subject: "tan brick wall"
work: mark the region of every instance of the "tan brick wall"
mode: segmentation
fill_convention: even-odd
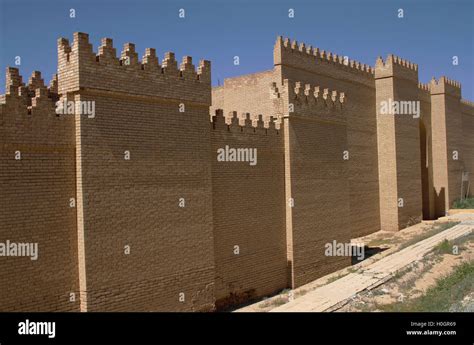
[[[79,64],[79,84],[63,85],[65,92],[74,93],[76,101],[95,101],[96,117],[77,116],[78,156],[81,168],[78,172],[78,185],[82,194],[82,201],[79,206],[83,215],[83,228],[85,265],[81,277],[82,286],[87,290],[87,303],[82,306],[89,311],[150,311],[209,310],[214,307],[214,268],[212,216],[209,114],[210,94],[210,77],[198,79],[193,66],[181,66],[181,73],[176,67],[172,55],[168,55],[162,65],[166,70],[162,73],[149,50],[144,70],[140,68],[131,44],[126,46],[122,56],[130,56],[130,65],[120,65],[114,56],[105,53],[112,50],[111,41],[104,41],[97,62],[85,35],[76,35],[69,61],[61,65],[60,74],[76,69],[75,63]],[[125,151],[130,151],[130,160],[125,160]],[[129,246],[130,254],[125,254],[125,246]],[[180,293],[184,293],[184,301],[179,301]],[[183,113],[179,111],[181,103],[185,106]],[[185,203],[183,208],[179,205],[181,197]],[[80,57],[75,61],[74,54]]]
[[[464,171],[469,172],[469,178],[470,184],[469,195],[472,196],[474,195],[474,135],[472,135],[474,132],[474,104],[471,102],[462,101],[461,105],[462,115],[462,133],[463,153],[462,157],[464,162]],[[464,184],[464,190],[467,188],[466,183]]]
[[[448,111],[446,115],[448,149],[448,177],[449,181],[448,194],[449,197],[448,202],[448,206],[451,207],[454,201],[460,198],[460,189],[462,176],[465,166],[465,158],[469,156],[464,151],[464,144],[461,107],[460,101],[458,98],[452,108],[448,106]],[[453,158],[455,150],[458,154],[458,160]]]
[[[382,230],[396,231],[421,221],[422,217],[422,182],[420,138],[420,119],[413,109],[411,114],[397,113],[383,114],[383,102],[388,105],[392,102],[418,102],[419,98],[417,66],[390,54],[384,63],[380,57],[377,61],[375,70],[378,137],[379,175],[380,185],[380,202],[381,224]]]
[[[8,240],[13,243],[38,243],[38,260],[32,260],[28,257],[0,256],[0,311],[79,311],[79,306],[76,219],[76,208],[70,206],[70,199],[75,197],[74,121],[72,117],[57,117],[54,111],[54,101],[50,98],[39,73],[35,72],[27,87],[23,85],[17,69],[9,69],[7,73],[7,93],[0,108],[0,242],[4,243]],[[21,151],[21,160],[15,160],[15,151]],[[75,301],[70,301],[71,293],[76,295]]]
[[[378,165],[379,175],[380,211],[381,227],[386,230],[390,229],[395,230],[399,230],[398,219],[398,210],[397,201],[398,197],[397,186],[397,172],[396,149],[395,116],[391,115],[378,115],[377,122],[377,128],[379,160],[380,164]],[[391,78],[384,78],[376,81],[377,91],[377,104],[390,98],[393,98],[393,83]],[[378,113],[380,108],[376,109]]]
[[[431,97],[429,91],[429,85],[423,84],[419,84],[419,90],[418,97],[420,101],[421,112],[420,127],[420,161],[422,176],[422,187],[423,219],[435,219],[435,193],[433,183],[433,157],[432,134],[431,101]]]
[[[308,52],[307,47],[295,41],[291,42],[278,39],[275,45],[274,54],[275,73],[280,76],[281,80],[286,79],[314,85],[320,85],[333,90],[343,91],[350,101],[345,112],[347,120],[347,131],[348,149],[350,153],[348,168],[350,212],[350,229],[352,238],[362,236],[380,230],[379,205],[378,196],[377,133],[375,113],[375,83],[372,69],[357,62],[349,61],[347,66],[339,62],[342,56],[336,57],[337,62],[333,61],[335,57],[333,53],[328,58],[328,53],[322,54],[321,50],[314,48]]]
[[[403,198],[403,207],[398,207],[398,221],[400,229],[405,228],[421,221],[422,219],[422,191],[421,168],[420,131],[420,118],[414,118],[414,115],[400,115],[395,118],[396,124],[395,128],[397,139],[396,145],[397,155],[397,177],[398,199]],[[418,95],[417,84],[405,79],[397,80],[395,77],[395,99],[411,101],[418,101]]]
[[[433,183],[435,194],[435,216],[438,217],[444,216],[447,210],[446,207],[446,203],[448,183],[447,156],[445,110],[445,98],[443,94],[432,94],[431,98],[432,114],[432,135],[433,157]]]
[[[277,292],[287,287],[287,274],[285,216],[283,134],[271,124],[265,129],[263,122],[254,123],[255,128],[250,121],[238,123],[237,119],[229,126],[225,124],[222,112],[215,116],[211,133],[212,149],[211,154],[213,191],[212,195],[216,270],[216,293],[217,307],[220,308]],[[256,165],[252,166],[247,162],[230,162],[217,160],[218,150],[226,147],[233,148],[256,149],[257,155]]]
[[[436,210],[436,216],[442,216],[452,205],[453,201],[460,198],[461,176],[462,172],[472,156],[473,151],[469,151],[464,152],[465,148],[470,148],[464,144],[471,140],[462,136],[466,133],[463,127],[463,118],[460,101],[461,97],[461,90],[459,84],[442,76],[439,80],[432,80],[430,84],[431,92],[432,113],[433,119],[432,123],[433,139],[433,178],[435,191],[437,195]],[[456,161],[453,156],[455,150],[459,156]],[[469,127],[469,120],[466,124],[467,130]]]
[[[212,103],[210,108],[210,112],[209,117],[210,115],[210,121],[212,121],[212,117],[218,109],[224,110],[224,99],[225,91],[224,86],[220,86],[218,87],[213,87],[212,90]]]
[[[323,88],[318,89],[322,91],[315,97],[316,86],[292,83],[286,79],[280,90],[280,98],[282,102],[282,111],[285,116],[283,130],[287,131],[285,147],[289,154],[287,173],[287,193],[286,198],[287,216],[292,218],[287,228],[289,243],[288,255],[292,266],[291,286],[298,287],[335,270],[350,265],[351,261],[350,256],[326,256],[326,244],[336,242],[342,244],[349,243],[351,238],[349,209],[350,205],[349,195],[348,162],[342,158],[348,147],[345,110],[347,104],[341,105],[341,95],[324,94]],[[305,89],[309,90],[308,95],[304,94]],[[289,201],[293,198],[293,206]],[[287,111],[292,107],[294,111]]]
[[[273,114],[273,103],[270,97],[270,86],[278,76],[272,70],[253,74],[245,75],[224,80],[224,102],[223,109],[225,113],[232,111],[238,111],[239,113],[249,113],[253,115],[260,115],[269,116]]]
[[[167,53],[160,65],[154,49],[148,48],[140,62],[134,44],[126,44],[119,59],[110,39],[104,39],[96,55],[86,34],[75,33],[73,45],[63,38],[58,41],[58,76],[47,90],[37,71],[25,87],[16,69],[8,70],[6,95],[0,96],[0,241],[39,242],[39,259],[0,257],[0,311],[194,311],[220,309],[306,283],[350,264],[349,256],[325,256],[326,243],[347,243],[353,238],[382,229],[398,230],[424,215],[426,219],[441,215],[460,194],[461,171],[471,171],[471,196],[474,176],[474,105],[461,99],[460,85],[445,78],[420,86],[415,65],[395,57],[375,69],[330,53],[278,38],[274,51],[274,69],[224,80],[224,85],[211,90],[210,62],[201,60],[196,70],[190,57],[184,57],[179,67],[173,53]],[[379,102],[384,99],[421,101],[421,120],[406,116],[377,116]],[[53,104],[60,96],[62,100],[95,101],[95,115],[55,116]],[[243,162],[217,162],[217,149],[225,147],[257,149],[257,166]],[[234,119],[212,121],[211,114],[221,108]],[[22,151],[22,160],[14,161],[14,151]],[[452,161],[452,150],[459,151],[459,160]],[[404,208],[397,208],[397,198],[404,198]],[[76,198],[76,207],[69,207],[70,198]],[[76,293],[76,302],[69,302],[70,293]],[[130,160],[124,159],[125,151],[130,151]],[[342,159],[347,149],[350,160]]]

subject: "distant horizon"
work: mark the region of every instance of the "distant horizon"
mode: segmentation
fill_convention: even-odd
[[[273,46],[278,36],[287,37],[374,67],[378,55],[385,59],[390,53],[419,65],[419,82],[428,84],[432,77],[438,79],[443,75],[462,84],[462,98],[474,101],[474,20],[474,4],[468,0],[447,1],[387,1],[382,4],[372,0],[365,0],[357,3],[341,0],[333,2],[310,3],[303,1],[261,1],[257,3],[246,0],[224,3],[214,0],[196,2],[191,0],[175,1],[166,0],[154,2],[143,0],[131,3],[127,1],[69,1],[48,0],[40,2],[30,0],[19,2],[11,0],[0,0],[0,22],[1,54],[0,93],[5,93],[5,71],[7,67],[18,67],[25,83],[33,71],[39,70],[47,85],[57,70],[57,39],[62,36],[72,41],[73,32],[87,32],[95,54],[103,37],[113,38],[118,57],[125,42],[134,43],[140,60],[147,47],[156,48],[160,63],[166,51],[173,51],[179,64],[183,56],[190,55],[196,68],[201,59],[211,60],[212,70],[212,86],[223,85],[224,79],[273,69]],[[15,66],[15,56],[21,56],[21,66]],[[178,18],[180,8],[185,9],[185,18]],[[399,8],[404,10],[404,18],[396,17]],[[234,56],[239,56],[240,64],[236,67],[233,62]],[[294,9],[294,18],[288,18],[289,8]],[[75,10],[75,19],[69,16],[71,7]],[[454,55],[460,64],[453,65]]]

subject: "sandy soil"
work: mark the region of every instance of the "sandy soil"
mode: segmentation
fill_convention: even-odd
[[[374,290],[359,294],[355,299],[344,306],[337,311],[376,311],[376,304],[389,304],[413,299],[422,295],[431,287],[435,285],[437,280],[449,274],[458,266],[464,262],[470,262],[474,261],[474,241],[470,241],[461,245],[458,255],[432,253],[426,256],[423,260],[419,261],[403,272],[401,272],[391,280]],[[474,297],[474,293],[466,296],[466,303],[472,301]]]
[[[293,290],[287,289],[276,295],[265,298],[258,302],[239,308],[235,312],[266,312],[297,297],[357,270],[362,270],[371,263],[398,251],[403,244],[422,235],[431,229],[437,224],[454,221],[474,220],[474,213],[466,214],[453,214],[447,217],[443,217],[435,221],[424,221],[403,230],[396,232],[379,231],[364,237],[352,240],[353,243],[365,244],[372,248],[377,247],[382,251],[359,263],[325,276],[301,287]],[[352,302],[340,309],[340,311],[363,310],[370,308],[370,299],[376,298],[376,303],[392,303],[398,299],[411,298],[418,296],[435,283],[438,278],[451,272],[453,267],[465,260],[473,260],[474,244],[470,243],[468,252],[463,251],[458,256],[444,255],[430,262],[428,258],[418,262],[411,270],[412,274],[406,273],[402,280],[396,283],[393,279],[377,289],[367,293],[358,295]],[[409,286],[413,287],[407,290]]]

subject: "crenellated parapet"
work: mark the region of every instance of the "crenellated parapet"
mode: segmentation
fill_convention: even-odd
[[[430,91],[430,84],[428,83],[423,83],[419,82],[418,85],[418,96],[421,101],[430,102],[431,98]]]
[[[74,116],[57,116],[55,109],[55,104],[58,99],[57,90],[57,77],[52,78],[49,88],[45,85],[40,72],[34,70],[26,86],[22,81],[22,77],[17,68],[8,67],[6,74],[6,94],[1,96],[0,109],[0,129],[2,140],[5,144],[4,150],[27,152],[32,152],[31,145],[40,145],[41,150],[49,150],[45,147],[54,146],[58,147],[64,145],[70,147],[74,144]]]
[[[430,84],[428,83],[423,83],[419,82],[418,85],[419,90],[424,91],[429,93],[430,91]]]
[[[438,81],[433,77],[430,83],[430,90],[432,95],[439,94],[448,94],[457,98],[461,98],[461,84],[454,80],[449,79],[445,76],[441,76]]]
[[[211,118],[211,123],[213,130],[222,130],[232,132],[252,133],[265,135],[274,134],[279,134],[280,128],[280,121],[273,116],[264,116],[260,114],[241,113],[240,116],[236,111],[232,111],[225,115],[222,109],[217,109]]]
[[[34,70],[26,86],[22,81],[23,79],[19,72],[18,68],[8,67],[6,71],[6,93],[3,97],[3,101],[1,105],[6,114],[25,114],[39,113],[50,116],[55,116],[55,104],[57,100],[57,76],[55,75],[50,83],[49,87],[46,86],[40,72]]]
[[[370,66],[348,58],[347,56],[337,54],[315,47],[279,36],[274,47],[274,66],[282,65],[299,68],[319,74],[326,75],[337,75],[341,78],[347,79],[365,84],[373,87],[374,69]]]
[[[345,93],[330,89],[312,85],[307,83],[295,82],[285,79],[280,87],[275,82],[270,85],[270,97],[274,99],[276,109],[280,109],[277,113],[281,116],[286,117],[304,116],[304,117],[316,119],[316,118],[323,119],[341,121],[345,121],[345,117],[346,97]]]
[[[79,89],[107,91],[142,96],[148,96],[187,101],[208,105],[211,101],[211,69],[210,62],[202,59],[196,69],[190,56],[185,56],[179,66],[174,53],[166,52],[161,64],[154,48],[147,48],[143,57],[140,61],[134,43],[126,43],[118,57],[111,38],[103,38],[98,53],[94,53],[88,34],[75,32],[72,44],[65,38],[58,39],[58,69],[59,79],[58,90],[59,94],[78,91]]]
[[[392,54],[389,54],[385,61],[379,56],[376,61],[375,70],[375,78],[377,79],[389,77],[396,77],[401,79],[405,79],[416,82],[418,86],[418,65]]]

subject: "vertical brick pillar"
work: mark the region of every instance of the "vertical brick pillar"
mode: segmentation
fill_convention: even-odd
[[[422,213],[422,197],[421,182],[419,116],[421,111],[418,99],[418,74],[416,65],[389,54],[385,63],[380,57],[377,61],[375,70],[376,86],[376,101],[379,179],[381,226],[382,230],[397,231],[420,221]]]
[[[433,79],[430,84],[432,117],[432,135],[433,157],[433,181],[435,196],[435,202],[436,216],[444,216],[449,209],[453,201],[460,197],[461,175],[463,170],[462,139],[462,122],[460,102],[461,96],[461,91],[460,84],[443,77],[437,81]]]

